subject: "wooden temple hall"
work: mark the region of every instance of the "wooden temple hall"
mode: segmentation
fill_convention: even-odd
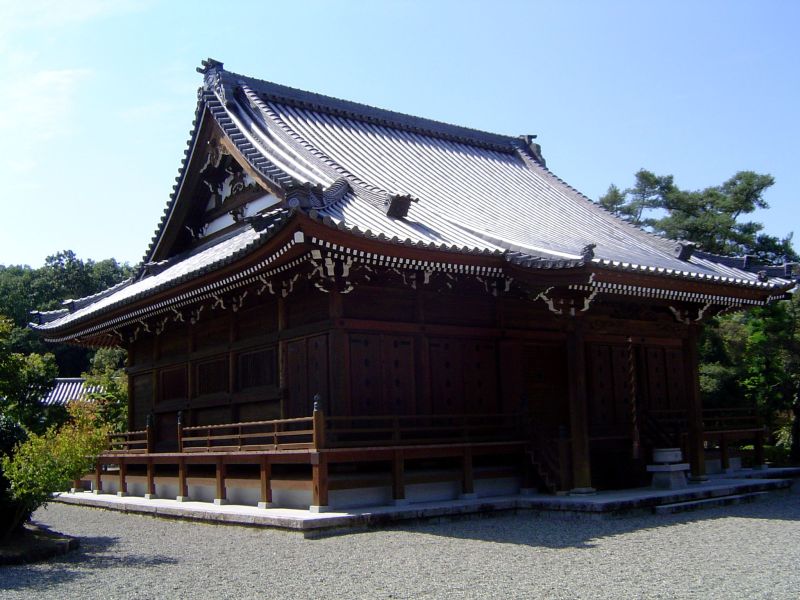
[[[759,430],[739,413],[704,411],[698,391],[697,333],[711,315],[783,299],[793,284],[788,274],[774,268],[753,273],[745,260],[710,255],[687,243],[656,237],[609,214],[549,171],[533,136],[510,137],[455,126],[302,91],[233,73],[211,59],[204,62],[194,125],[172,194],[135,277],[94,296],[65,302],[62,311],[35,313],[33,327],[48,340],[98,347],[117,345],[128,350],[129,431],[115,436],[87,481],[106,492],[314,509],[513,494],[527,489],[553,493],[646,485],[653,448],[680,447],[695,479],[704,477],[706,447],[744,434],[760,440]]]

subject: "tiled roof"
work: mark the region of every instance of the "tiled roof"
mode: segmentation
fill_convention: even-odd
[[[113,288],[114,292],[109,294],[100,294],[99,299],[91,303],[78,302],[80,308],[72,310],[66,309],[44,313],[33,313],[39,317],[39,322],[32,324],[33,328],[42,330],[57,329],[61,326],[87,320],[99,313],[130,304],[138,300],[194,279],[204,274],[218,269],[241,257],[249,254],[256,248],[262,245],[278,231],[292,213],[284,209],[274,209],[258,219],[253,220],[234,232],[165,261],[153,273],[135,281],[131,279]]]
[[[37,314],[35,328],[51,330],[93,318],[98,313],[129,304],[214,270],[254,250],[286,222],[290,212],[282,208],[268,213],[264,228],[245,223],[237,231],[184,254],[170,257],[148,271],[148,264],[168,250],[159,246],[169,228],[184,228],[175,210],[204,119],[212,119],[255,172],[276,189],[283,191],[284,205],[301,211],[331,227],[385,242],[461,253],[498,255],[513,264],[532,269],[560,269],[587,265],[680,278],[721,282],[753,288],[781,291],[792,285],[786,273],[771,269],[760,276],[745,263],[696,251],[690,257],[677,242],[658,237],[615,217],[552,174],[545,165],[538,147],[526,136],[504,136],[414,117],[290,88],[225,71],[220,62],[204,60],[204,86],[199,90],[196,118],[177,183],[136,278],[90,298],[72,301],[61,311]],[[391,216],[385,207],[399,197],[410,208],[400,216]]]
[[[54,405],[65,405],[74,400],[82,400],[86,398],[87,394],[102,391],[101,387],[93,386],[86,386],[84,378],[56,378],[53,382],[53,386],[49,393],[42,399],[43,404],[47,406]]]

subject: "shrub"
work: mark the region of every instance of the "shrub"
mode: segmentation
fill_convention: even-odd
[[[0,467],[0,538],[4,537],[19,525],[17,516],[19,503],[11,497],[10,483]],[[0,458],[10,456],[17,445],[25,441],[27,437],[25,430],[14,420],[4,414],[0,414]]]
[[[70,420],[59,428],[53,426],[41,435],[31,434],[28,439],[17,446],[12,456],[4,456],[2,460],[3,471],[10,483],[11,497],[16,504],[15,510],[11,516],[11,530],[19,527],[33,511],[47,503],[55,492],[67,490],[72,482],[90,470],[96,458],[107,446],[109,428],[100,421],[97,405],[87,402],[74,402],[69,407]]]

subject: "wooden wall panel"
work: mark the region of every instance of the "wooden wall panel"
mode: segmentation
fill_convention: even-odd
[[[154,403],[153,392],[153,380],[152,373],[148,372],[132,377],[132,385],[130,402],[131,416],[131,422],[134,430],[138,430],[143,429],[146,425],[147,416],[153,408]]]
[[[280,404],[276,401],[271,402],[263,401],[240,404],[238,407],[239,415],[238,419],[243,422],[254,421],[271,420],[280,418]]]
[[[660,347],[650,346],[644,348],[646,387],[647,396],[645,406],[650,409],[655,410],[662,410],[669,409],[669,395],[666,374],[664,353],[664,349]]]
[[[161,370],[159,380],[159,393],[158,400],[162,402],[185,399],[187,399],[188,395],[187,369],[186,365],[178,365],[178,366]]]
[[[613,432],[615,421],[614,417],[615,395],[616,390],[612,360],[611,347],[606,345],[590,344],[587,356],[589,380],[589,435],[600,435]]]
[[[367,287],[357,287],[353,292],[343,297],[343,316],[349,318],[401,322],[414,322],[415,318],[416,297],[412,290],[393,290],[371,289]]]
[[[464,408],[463,354],[462,340],[458,339],[440,338],[442,339],[430,339],[429,344],[431,395],[431,401],[434,414],[463,414]]]
[[[686,384],[683,355],[682,351],[678,349],[669,348],[665,350],[665,360],[666,376],[668,384],[668,403],[671,410],[685,409],[687,407],[686,396]]]
[[[568,381],[566,349],[565,345],[537,344],[524,344],[523,349],[523,363],[525,371],[525,388],[529,409],[537,423],[555,435],[559,426],[569,425],[568,402]]]
[[[328,386],[329,376],[328,353],[328,334],[321,334],[307,339],[307,363],[308,397],[306,406],[307,410],[306,416],[310,416],[313,411],[313,399],[316,394],[320,395],[322,399],[322,409],[327,410],[329,399]]]
[[[231,406],[217,406],[208,408],[196,409],[192,410],[192,423],[195,425],[208,425],[226,423],[233,422]]]
[[[205,321],[201,319],[192,329],[194,337],[194,346],[195,350],[202,350],[228,344],[230,337],[230,317],[226,315],[216,316]]]
[[[463,345],[463,363],[465,404],[464,408],[467,413],[478,414],[486,414],[498,411],[497,393],[498,389],[496,344],[492,341],[474,340],[466,340]]]
[[[383,403],[381,397],[381,342],[380,335],[374,334],[349,334],[350,374],[351,406],[354,415],[371,415],[382,414]]]
[[[286,355],[287,382],[286,417],[291,418],[305,416],[309,416],[307,408],[309,402],[308,371],[308,357],[306,339],[301,339],[288,342]]]
[[[403,415],[414,414],[416,389],[415,379],[414,342],[413,337],[405,336],[384,335],[382,341],[381,355],[382,367],[382,410],[383,414],[398,414]]]

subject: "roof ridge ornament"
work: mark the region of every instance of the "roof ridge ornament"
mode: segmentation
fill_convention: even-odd
[[[540,165],[546,167],[546,162],[542,153],[541,145],[533,141],[538,137],[536,134],[524,134],[517,137],[524,143],[524,149],[527,150]]]
[[[582,248],[581,253],[581,257],[583,261],[588,262],[592,260],[595,255],[594,250],[598,244],[593,243],[589,243]]]
[[[201,61],[201,67],[197,67],[196,69],[197,73],[206,74],[213,70],[223,70],[223,62],[214,59],[210,57],[206,59]]]
[[[678,241],[673,249],[674,256],[680,260],[687,261],[691,258],[696,248],[696,244],[694,242],[683,240]]]

